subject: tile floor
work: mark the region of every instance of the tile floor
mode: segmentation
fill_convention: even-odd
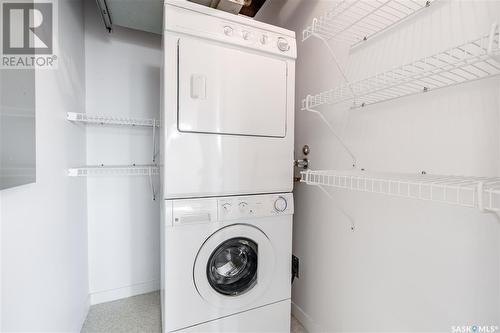
[[[80,333],[161,333],[160,292],[155,292],[112,302],[100,304],[92,306]],[[291,333],[308,333],[297,320],[292,317],[291,329]]]

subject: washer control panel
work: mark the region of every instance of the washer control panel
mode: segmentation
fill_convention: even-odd
[[[249,218],[270,217],[284,215],[293,215],[293,194],[289,193],[284,194],[268,195],[259,195],[240,197],[227,197],[218,199],[218,219],[221,221],[245,218]]]
[[[272,217],[286,216],[294,213],[293,193],[286,193],[284,194],[256,195],[232,197],[184,199],[165,200],[162,205],[163,213],[165,217],[166,226],[180,226],[213,223],[231,220],[242,219]]]

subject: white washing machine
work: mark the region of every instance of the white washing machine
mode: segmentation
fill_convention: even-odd
[[[294,32],[182,0],[166,0],[164,14],[164,57],[161,173],[162,177],[163,197],[167,199],[181,198],[291,192],[293,188],[294,101],[296,45]]]
[[[289,332],[290,325],[291,271],[291,258],[293,197],[291,193],[283,194],[171,200],[165,200],[162,234],[163,239],[162,280],[162,312],[163,332]]]

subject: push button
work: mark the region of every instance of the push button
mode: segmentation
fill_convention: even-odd
[[[225,26],[224,29],[224,34],[227,36],[232,36],[234,31],[234,29],[233,28],[229,26]]]

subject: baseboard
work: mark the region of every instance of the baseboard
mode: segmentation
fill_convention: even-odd
[[[323,332],[325,331],[320,328],[320,326],[315,323],[311,317],[296,304],[292,301],[291,306],[291,310],[292,314],[304,327],[309,333],[319,332]]]
[[[160,280],[154,280],[146,282],[123,287],[109,290],[95,292],[90,294],[90,304],[93,305],[112,301],[147,293],[156,291],[160,289]]]
[[[79,329],[76,331],[79,332],[80,332],[87,317],[90,307],[90,295],[88,295],[85,300],[84,303],[84,310],[80,319],[79,326],[78,325]]]

